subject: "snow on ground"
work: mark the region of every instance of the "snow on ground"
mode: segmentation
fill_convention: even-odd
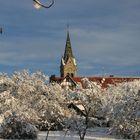
[[[114,137],[109,135],[108,132],[108,128],[95,128],[93,129],[92,129],[88,131],[86,136],[85,139],[86,140],[125,140],[127,139],[123,139],[115,138],[115,135]],[[67,134],[63,131],[52,131],[49,133],[49,137],[48,140],[79,140],[79,138],[77,134],[73,134],[69,132]],[[38,136],[38,140],[45,140],[45,135],[46,137],[47,132],[39,132]]]

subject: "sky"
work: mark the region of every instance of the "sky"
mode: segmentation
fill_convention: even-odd
[[[55,0],[55,4],[51,8],[47,9],[42,8],[37,10],[33,6],[32,0],[0,0],[0,25],[3,29],[3,34],[0,34],[0,72],[11,74],[16,71],[20,71],[24,69],[27,69],[32,72],[41,71],[49,76],[53,74],[60,76],[60,60],[64,53],[67,31],[67,24],[69,24],[69,30],[73,52],[77,62],[78,75],[81,76],[109,75],[124,76],[140,76],[140,0]],[[39,0],[44,3],[50,3],[50,0]]]

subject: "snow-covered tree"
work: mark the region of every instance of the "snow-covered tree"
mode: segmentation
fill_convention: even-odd
[[[118,135],[123,136],[121,137],[135,139],[140,136],[140,94],[139,96],[140,90],[140,81],[138,80],[135,81],[131,82],[126,82],[118,84],[115,86],[111,86],[105,91],[104,104],[105,102],[103,109],[109,119],[112,123],[112,127],[111,131],[112,133],[114,132]]]
[[[5,75],[5,74],[1,75],[0,79],[1,83],[0,89],[2,89],[0,95],[0,115],[3,116],[7,111],[12,112],[16,112],[16,114],[21,115],[31,123],[35,125],[42,125],[46,124],[46,128],[47,128],[49,124],[54,123],[54,121],[60,125],[62,119],[65,113],[65,111],[64,107],[62,103],[64,102],[65,98],[64,90],[62,89],[60,85],[56,84],[48,84],[46,80],[49,78],[40,72],[32,73],[28,72],[30,71],[25,70],[20,72],[15,72],[13,75],[9,76]],[[3,84],[7,85],[3,89]]]
[[[90,117],[97,117],[97,119],[103,117],[106,119],[106,124],[108,121],[111,127],[111,133],[115,132],[116,134],[126,138],[131,138],[135,139],[140,136],[140,81],[136,80],[136,81],[129,82],[119,83],[115,85],[111,85],[107,88],[102,90],[101,86],[95,83],[88,81],[88,79],[83,79],[86,84],[86,89],[79,89],[69,93],[69,98],[70,96],[73,100],[72,102],[76,104],[76,103],[80,103],[83,107],[85,111],[85,117],[81,117],[74,114],[71,118],[73,123],[72,123],[73,128],[77,128],[80,132],[84,134],[86,131],[86,127],[82,127],[82,125],[87,123],[86,122],[86,117],[87,115],[90,120]],[[86,115],[86,111],[90,110],[90,113]],[[74,123],[75,126],[73,126]]]
[[[78,109],[83,113],[75,112],[77,109],[75,109],[75,111],[71,111],[71,116],[69,116],[68,121],[68,123],[70,130],[74,130],[78,132],[80,139],[80,140],[84,140],[84,138],[86,134],[87,130],[89,127],[90,117],[92,116],[96,116],[94,115],[99,114],[99,108],[101,108],[102,103],[101,105],[100,95],[102,94],[102,90],[101,86],[93,82],[90,82],[86,77],[85,79],[84,77],[83,82],[85,89],[77,88],[73,91],[70,91],[70,93],[68,93],[69,98],[71,98],[71,103],[73,103],[75,107],[77,108],[79,104],[82,107]]]
[[[3,74],[5,73],[0,74],[0,123],[4,124],[5,120],[9,115],[14,113],[18,116],[22,116],[22,119],[26,122],[34,125],[41,129],[49,130],[53,129],[57,129],[63,128],[65,124],[69,124],[70,128],[77,131],[82,140],[83,140],[89,127],[89,122],[91,121],[91,117],[99,120],[99,118],[105,118],[109,122],[111,127],[112,127],[111,132],[114,132],[124,137],[136,139],[140,134],[140,81],[127,82],[121,83],[115,85],[111,85],[107,88],[103,89],[99,83],[92,82],[85,78],[84,77],[83,82],[85,89],[78,87],[74,91],[62,89],[60,85],[56,83],[48,83],[48,76],[47,76],[40,72],[31,73],[26,70],[20,72],[16,72],[12,75]],[[72,103],[77,107],[79,106],[82,113],[78,113],[73,110],[68,109],[67,106]]]

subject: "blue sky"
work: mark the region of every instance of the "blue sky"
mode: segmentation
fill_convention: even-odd
[[[74,54],[77,61],[79,76],[109,75],[111,74],[121,76],[140,76],[140,0],[55,0],[55,5],[49,9],[42,9],[36,10],[32,5],[32,0],[0,0],[0,27],[3,27],[3,33],[0,37],[0,72],[12,73],[15,71],[19,71],[23,69],[28,69],[31,71],[36,71],[40,70],[48,75],[55,74],[59,76],[59,69],[61,56],[64,54],[65,43],[66,41],[67,26],[68,22],[70,26],[69,32],[70,31],[71,42]],[[42,0],[42,2],[51,2],[48,0]]]

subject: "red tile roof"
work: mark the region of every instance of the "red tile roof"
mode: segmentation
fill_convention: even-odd
[[[140,80],[140,77],[114,77],[110,76],[112,77],[73,77],[72,79],[77,83],[81,83],[81,84],[83,88],[83,83],[82,79],[84,78],[88,78],[89,80],[90,81],[95,82],[101,84],[103,88],[109,87],[107,86],[110,84],[114,84],[119,83],[132,81],[136,80]],[[56,82],[61,83],[65,77],[51,77],[51,80]],[[104,82],[103,80],[104,78]]]

